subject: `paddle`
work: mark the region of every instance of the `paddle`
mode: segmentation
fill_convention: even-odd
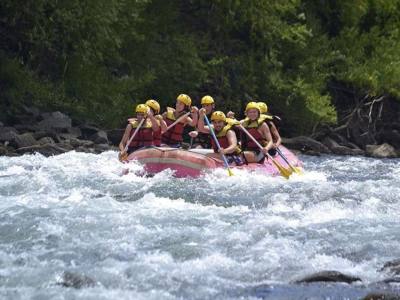
[[[161,133],[163,134],[176,125],[178,123],[184,118],[190,115],[191,113],[192,112],[189,112],[185,113],[185,114],[181,116],[175,121],[170,125],[169,125],[165,131],[165,132]]]
[[[294,167],[288,160],[279,148],[276,148],[276,150],[278,153],[291,169],[298,174],[302,174],[302,173],[299,169]]]
[[[210,132],[216,144],[219,151],[221,151],[221,147],[216,136],[213,128],[210,123],[207,116],[205,115],[204,114],[204,118],[206,122],[208,127],[209,127]],[[223,159],[224,163],[225,166],[228,171],[229,176],[233,176],[234,175],[230,168],[225,155],[221,152],[220,153]]]
[[[292,172],[289,170],[285,168],[268,153],[264,154],[270,159],[272,160],[272,161],[279,171],[281,175],[287,179],[288,179]],[[263,148],[255,138],[244,128],[242,124],[239,124],[240,129],[244,132],[245,132],[248,137],[259,147],[262,152],[263,150]]]
[[[126,160],[128,156],[127,152],[129,145],[132,141],[143,124],[145,120],[145,118],[143,118],[140,122],[136,129],[135,130],[133,134],[128,141],[124,149],[124,155],[121,155],[121,152],[119,156],[120,161]]]

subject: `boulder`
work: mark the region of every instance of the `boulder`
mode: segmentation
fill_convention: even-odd
[[[10,140],[10,145],[16,148],[29,147],[37,144],[37,140],[34,137],[32,133],[26,133],[19,135],[15,136],[13,140],[11,142]]]
[[[396,129],[391,129],[393,130],[385,130],[380,138],[385,142],[386,142],[393,146],[397,149],[400,149],[400,131]]]
[[[87,124],[79,127],[82,133],[80,137],[84,139],[89,139],[90,136],[92,136],[99,131],[101,130],[91,125],[87,125]]]
[[[400,294],[384,293],[377,292],[379,293],[374,292],[366,295],[362,300],[400,300]]]
[[[400,259],[396,259],[385,263],[381,270],[382,271],[390,272],[392,274],[396,275],[400,275]]]
[[[15,128],[11,127],[0,127],[0,142],[10,141],[14,140],[14,138],[18,135],[18,131]]]
[[[38,131],[33,134],[34,138],[38,140],[44,137],[49,137],[51,138],[57,143],[61,142],[61,140],[58,134],[53,131]]]
[[[113,150],[115,149],[112,149],[110,145],[106,144],[96,144],[94,147],[95,153],[100,153],[106,151]]]
[[[0,145],[0,156],[6,155],[8,152],[8,151],[7,147],[1,144]]]
[[[372,157],[379,158],[394,158],[398,156],[398,155],[394,147],[386,143],[379,145],[366,145],[366,151],[367,155]]]
[[[74,149],[76,150],[74,151],[78,152],[91,153],[95,153],[95,150],[93,148],[83,147],[85,146],[80,146]]]
[[[305,152],[309,151],[309,150],[320,153],[331,153],[331,152],[328,147],[321,143],[309,137],[303,136],[297,136],[299,137],[289,138],[282,138],[282,143],[290,149],[301,150],[299,151]]]
[[[116,129],[112,130],[108,130],[107,132],[108,138],[110,143],[114,145],[119,145],[120,142],[125,131],[125,129]]]
[[[0,120],[0,127],[3,127],[4,125]]]
[[[74,148],[81,147],[87,147],[85,148],[93,147],[94,143],[93,141],[85,140],[81,140],[72,138],[72,139],[69,140],[69,142]]]
[[[337,282],[352,283],[357,281],[361,281],[361,279],[357,277],[349,276],[337,271],[323,271],[316,273],[305,277],[299,280],[296,280],[295,283],[303,283],[322,282]]]
[[[50,137],[44,137],[40,139],[39,138],[38,143],[39,145],[50,144],[55,144],[55,141]]]
[[[76,127],[72,127],[67,130],[67,133],[76,138],[80,138],[78,137],[82,136],[82,132],[80,128]]]
[[[97,144],[108,144],[108,137],[106,132],[101,130],[100,130],[89,137],[89,141],[90,140]]]
[[[18,154],[35,153],[39,153],[47,157],[50,156],[64,153],[68,151],[69,150],[64,149],[61,147],[55,144],[46,144],[42,145],[35,145],[33,146],[20,148],[16,150]]]
[[[85,287],[92,287],[96,285],[96,282],[91,278],[83,274],[76,273],[65,271],[61,277],[61,280],[57,283],[60,285],[65,287],[69,287],[73,288],[78,289]]]
[[[366,153],[365,152],[357,147],[358,148],[353,149],[345,146],[339,145],[336,141],[329,137],[325,137],[322,142],[325,145],[332,151],[332,153],[339,155],[363,155]]]
[[[68,129],[71,128],[72,121],[71,120],[68,116],[58,111],[57,112],[47,113],[42,114],[43,120],[38,123],[38,127],[40,130],[47,131],[54,131],[58,133],[63,132],[67,132]]]

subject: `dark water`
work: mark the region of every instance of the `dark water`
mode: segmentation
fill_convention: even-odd
[[[123,167],[116,159],[116,153],[110,152],[97,155],[70,152],[56,157],[45,158],[39,155],[12,158],[0,157],[0,298],[5,299],[271,299],[359,299],[371,291],[381,290],[400,291],[399,286],[376,284],[390,275],[380,270],[385,262],[400,258],[400,160],[380,160],[344,157],[302,157],[307,171],[303,176],[294,176],[289,180],[236,171],[234,177],[228,177],[225,170],[218,170],[199,179],[174,179],[168,171],[149,178],[135,176],[133,172],[141,166],[131,165],[132,173],[120,177]],[[334,270],[362,278],[362,283],[356,284],[304,285],[294,284],[294,280],[322,270]],[[78,289],[61,287],[62,278],[65,271],[88,276],[96,283],[92,286]]]

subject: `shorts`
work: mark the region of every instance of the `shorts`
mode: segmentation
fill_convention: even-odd
[[[244,164],[243,159],[242,161],[241,155],[226,155],[227,160],[228,164],[232,164],[234,163],[237,165],[235,166],[240,166]]]

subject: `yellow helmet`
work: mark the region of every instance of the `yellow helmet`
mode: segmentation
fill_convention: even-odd
[[[158,102],[152,99],[148,99],[150,100],[147,100],[145,104],[149,107],[153,109],[155,113],[155,114],[159,114],[160,110],[160,106]]]
[[[264,114],[268,112],[268,107],[266,103],[264,102],[259,102],[257,103],[259,107],[260,113]]]
[[[136,106],[136,108],[135,112],[138,113],[146,114],[148,110],[148,106],[145,104],[140,104]]]
[[[207,95],[203,97],[202,97],[201,101],[201,105],[205,105],[214,104],[214,100],[211,96]]]
[[[211,118],[212,121],[222,121],[226,122],[226,118],[225,114],[221,111],[216,111],[212,113]]]
[[[179,96],[178,94],[177,101],[179,101],[183,103],[187,106],[191,106],[192,101],[190,97],[188,95],[184,94],[180,94]]]
[[[246,112],[251,109],[257,109],[260,113],[260,109],[259,105],[255,102],[249,102],[247,105],[245,110]]]

